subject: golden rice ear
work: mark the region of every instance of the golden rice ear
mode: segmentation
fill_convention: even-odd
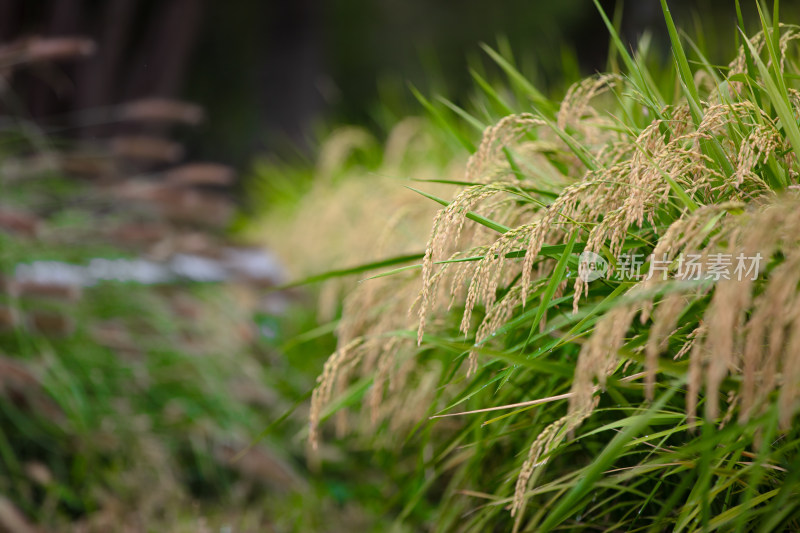
[[[380,417],[380,409],[383,399],[385,386],[391,373],[391,370],[395,363],[395,358],[399,348],[400,339],[396,338],[390,338],[381,346],[379,351],[380,355],[377,363],[372,387],[368,397],[368,406],[370,413],[370,419],[373,425],[377,424]]]
[[[601,388],[605,386],[607,376],[613,373],[619,363],[618,352],[624,343],[628,331],[634,318],[639,310],[639,306],[632,304],[625,304],[612,309],[597,323],[594,333],[582,347],[578,359],[571,389],[573,396],[569,397],[569,413],[591,413],[592,399],[596,380]],[[635,285],[628,295],[638,292]]]
[[[318,158],[316,173],[319,179],[327,182],[331,180],[337,170],[343,168],[347,160],[354,152],[364,149],[375,142],[374,137],[364,128],[350,126],[337,129],[326,141],[321,148]]]
[[[525,505],[525,493],[536,468],[546,464],[547,459],[542,460],[542,457],[552,450],[554,443],[556,443],[556,438],[567,423],[568,417],[566,416],[547,426],[537,437],[533,442],[528,452],[528,455],[519,472],[515,488],[514,496],[511,508],[511,516],[521,515]]]
[[[413,147],[415,141],[423,140],[427,140],[424,127],[425,124],[423,119],[419,117],[408,117],[403,119],[390,130],[385,146],[383,155],[382,168],[391,173],[398,171],[402,165],[404,160]]]
[[[661,353],[667,348],[667,344],[675,330],[679,316],[686,306],[688,301],[686,296],[680,293],[671,293],[658,306],[653,316],[653,322],[645,351],[645,368],[646,372],[645,389],[647,401],[652,401],[654,397],[655,380],[658,367],[658,359]]]
[[[516,516],[515,532],[518,528],[524,511],[526,499],[525,494],[531,479],[536,472],[548,462],[550,453],[557,447],[559,443],[582,424],[591,414],[599,403],[599,396],[595,395],[584,410],[570,411],[567,415],[547,426],[537,437],[533,442],[529,450],[528,455],[518,475],[511,507],[511,517]]]
[[[765,272],[736,267],[730,277],[721,279],[710,287],[669,293],[656,305],[645,351],[647,397],[652,397],[657,360],[665,346],[664,341],[672,336],[678,316],[688,303],[687,297],[702,297],[712,289],[710,303],[705,309],[702,322],[694,329],[676,357],[689,353],[687,413],[694,422],[701,391],[705,400],[705,417],[710,420],[719,418],[718,399],[722,384],[729,375],[740,376],[742,385],[737,400],[740,420],[746,420],[766,403],[770,394],[777,391],[782,424],[788,424],[796,412],[800,398],[800,367],[796,355],[800,350],[800,338],[795,335],[794,322],[800,308],[800,301],[796,289],[800,282],[800,214],[797,197],[791,196],[771,203],[755,203],[744,214],[722,217],[716,234],[708,235],[708,221],[725,213],[730,206],[721,204],[701,209],[676,221],[658,243],[655,251],[671,258],[683,252],[701,257],[701,275],[709,275],[712,256],[722,254],[741,260],[756,260],[756,265],[779,252],[782,259],[759,284],[756,298],[756,282]],[[624,307],[612,311],[598,323],[594,334],[582,349],[575,375],[576,396],[571,399],[572,408],[578,410],[585,407],[588,398],[580,395],[596,378],[602,383],[604,372],[612,370],[617,351],[626,334],[625,329],[630,323]],[[653,279],[637,284],[637,289],[650,290],[665,282]],[[644,319],[648,316],[653,301],[644,300]]]
[[[473,275],[469,285],[460,329],[466,336],[469,332],[472,314],[476,304],[482,302],[486,309],[491,309],[495,303],[497,291],[500,282],[508,272],[503,271],[507,260],[507,254],[518,249],[525,244],[525,236],[531,232],[531,225],[523,225],[504,234],[491,245],[483,254],[482,258],[474,269]],[[522,291],[514,288],[515,299],[520,300]]]
[[[470,327],[472,311],[477,303],[482,302],[487,308],[492,306],[499,281],[503,275],[506,253],[517,247],[532,243],[522,267],[523,279],[523,302],[530,284],[529,271],[545,237],[553,233],[553,222],[561,217],[560,209],[566,205],[555,205],[547,211],[550,218],[532,223],[526,223],[500,237],[484,254],[484,258],[477,266],[468,290],[465,311],[460,328],[466,333]],[[420,341],[425,328],[427,316],[436,301],[432,297],[441,278],[434,273],[434,262],[443,256],[447,248],[451,248],[459,242],[466,217],[466,212],[475,208],[494,195],[505,190],[506,181],[486,183],[483,187],[475,186],[466,189],[448,206],[440,211],[435,219],[423,263],[423,286],[420,299],[418,337]],[[493,166],[506,165],[504,148],[518,141],[523,134],[531,128],[545,124],[542,120],[527,114],[508,116],[485,131],[479,150],[471,157],[467,167],[467,181],[486,181],[479,176],[487,175]],[[458,290],[461,284],[455,284],[451,294]],[[569,204],[569,200],[560,200],[562,204]],[[463,269],[458,279],[463,280]],[[501,174],[489,174],[494,178]],[[575,194],[573,200],[580,195]]]
[[[467,378],[473,375],[477,372],[478,366],[478,352],[477,347],[482,345],[491,338],[496,331],[511,317],[515,308],[520,305],[521,287],[515,285],[508,292],[499,302],[492,304],[478,328],[475,338],[475,347],[470,352],[468,356],[468,361]]]
[[[459,243],[466,219],[466,213],[491,197],[503,191],[508,182],[507,172],[491,173],[496,166],[507,167],[508,163],[503,150],[518,142],[523,135],[533,128],[547,124],[542,120],[528,113],[506,117],[485,130],[479,148],[468,161],[465,180],[469,182],[485,182],[484,186],[478,185],[466,188],[446,207],[440,211],[435,218],[423,261],[423,283],[420,296],[418,342],[421,342],[428,314],[435,304],[436,285],[440,278],[434,273],[434,263]],[[487,274],[474,276],[468,293],[466,311],[462,320],[462,330],[468,329],[474,305],[481,299],[479,292],[487,299],[487,308],[492,305],[496,277]],[[493,261],[495,251],[507,248],[523,238],[530,228],[520,228],[517,232],[496,243],[493,249],[484,256],[487,261],[476,267],[476,272],[493,271],[487,263]],[[504,177],[499,181],[486,181],[486,179],[495,180],[499,177]],[[505,259],[503,255],[500,259],[500,268]],[[457,284],[452,291],[458,290]]]
[[[420,327],[418,329],[418,343],[421,343],[427,316],[435,304],[436,283],[439,279],[435,278],[435,262],[443,258],[445,251],[453,248],[460,240],[467,214],[478,203],[501,192],[496,188],[477,185],[469,187],[460,193],[449,205],[438,212],[434,220],[433,226],[423,259],[421,301],[419,308]]]
[[[476,152],[468,160],[465,178],[466,182],[482,183],[486,173],[501,160],[505,160],[505,154],[502,150],[518,142],[525,133],[536,127],[546,125],[546,122],[530,113],[524,113],[515,115],[510,115],[502,119],[496,124],[487,128],[483,134],[481,142]]]
[[[800,330],[800,301],[795,300],[789,325],[789,332],[781,369],[781,387],[778,395],[779,425],[782,431],[790,430],[796,414],[800,408],[800,356]]]
[[[621,76],[614,74],[601,74],[578,81],[569,88],[561,103],[556,121],[558,128],[564,131],[575,131],[577,136],[581,137],[584,143],[588,145],[605,144],[609,135],[597,127],[611,122],[590,105],[593,100],[623,82]]]
[[[317,450],[319,446],[319,426],[324,407],[330,399],[337,383],[340,378],[339,372],[345,365],[349,365],[359,357],[359,347],[363,342],[364,338],[357,338],[331,355],[324,365],[322,374],[317,379],[318,386],[312,392],[310,411],[309,442],[313,450]]]
[[[737,156],[736,169],[734,175],[734,183],[737,188],[747,180],[758,180],[762,179],[753,172],[757,164],[766,162],[768,158],[784,148],[785,144],[783,139],[773,122],[767,118],[764,124],[757,124],[752,126],[752,130],[742,142]]]

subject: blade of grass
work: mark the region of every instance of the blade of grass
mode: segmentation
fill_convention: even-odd
[[[491,58],[508,76],[511,81],[516,84],[526,92],[533,103],[540,111],[550,116],[555,116],[556,109],[552,102],[530,83],[506,58],[484,43],[481,43],[481,47]]]
[[[652,101],[655,107],[654,111],[659,112],[663,105],[663,98],[655,86],[648,83],[645,77],[623,43],[615,27],[608,18],[601,6],[599,0],[593,0],[593,1],[605,24],[614,44],[616,47],[629,73],[633,78],[634,83],[647,98]]]
[[[511,230],[510,228],[490,220],[471,211],[465,215],[467,218],[499,233],[505,233]],[[412,187],[407,186],[405,187],[417,193],[438,203],[443,206],[447,207],[450,203],[429,193],[427,193]]]
[[[487,125],[483,123],[475,117],[462,108],[458,106],[446,98],[439,96],[436,99],[446,106],[458,115],[479,132],[482,132],[486,129]]]
[[[567,493],[564,497],[558,499],[556,506],[548,512],[543,523],[539,526],[538,531],[550,531],[563,522],[578,510],[579,502],[588,495],[602,475],[617,459],[622,452],[626,444],[644,429],[648,424],[650,420],[671,398],[678,390],[680,384],[676,383],[667,391],[642,414],[630,417],[627,421],[628,425],[612,439],[595,460],[585,469],[580,479]]]
[[[419,262],[418,264],[410,265],[386,271],[364,279],[359,281],[365,281],[393,275],[406,271],[416,269],[421,269],[423,265]],[[540,255],[556,259],[560,257],[566,245],[555,245],[543,246],[540,251]],[[471,256],[471,257],[442,260],[433,263],[438,265],[445,264],[468,262],[473,262],[483,260],[485,256]],[[517,259],[525,256],[525,250],[509,251],[504,257],[510,259]],[[575,246],[576,251],[581,252],[585,248],[585,243],[576,243]]]
[[[474,144],[450,121],[426,98],[422,94],[415,86],[409,84],[409,89],[415,97],[423,106],[437,123],[444,129],[452,134],[459,142],[463,147],[471,153],[475,152],[476,148]]]
[[[547,286],[541,298],[541,301],[531,325],[530,331],[527,339],[523,347],[523,352],[525,351],[536,329],[539,325],[551,301],[561,282],[566,269],[568,260],[572,254],[573,247],[577,239],[577,232],[574,232],[567,243],[566,247],[554,269]]]
[[[789,140],[795,152],[800,151],[800,131],[792,113],[788,95],[782,77],[778,71],[776,78],[780,80],[780,84],[775,81],[770,71],[758,54],[755,48],[744,34],[746,46],[750,49],[754,61],[761,75],[767,94],[775,107],[776,112]],[[777,55],[773,54],[771,46],[767,46],[770,52],[773,68],[777,68],[779,61]],[[759,13],[763,16],[759,6]]]
[[[489,97],[490,101],[493,101],[500,109],[500,113],[504,115],[510,115],[514,113],[513,109],[497,92],[486,79],[483,78],[478,72],[471,68],[470,73],[472,77],[478,85],[481,90]]]
[[[677,30],[666,0],[661,0],[662,11],[665,19],[672,47],[672,53],[678,67],[678,72],[690,106],[695,125],[699,125],[702,119],[701,103],[689,64]]]
[[[381,260],[348,268],[333,270],[288,283],[271,289],[275,291],[283,290],[299,286],[325,281],[329,279],[347,276],[360,273],[367,271],[422,259],[425,253],[415,253]]]

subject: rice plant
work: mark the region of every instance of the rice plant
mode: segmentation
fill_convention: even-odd
[[[373,446],[404,456],[416,449],[419,462],[398,491],[397,523],[413,516],[428,523],[431,531],[550,531],[556,529],[628,531],[771,531],[800,529],[800,434],[793,424],[800,402],[800,292],[798,165],[800,94],[797,89],[800,28],[780,24],[777,1],[771,14],[759,3],[760,32],[740,37],[738,53],[728,66],[715,66],[675,26],[665,0],[661,1],[673,53],[670,67],[662,72],[649,67],[647,40],[631,54],[600,7],[622,69],[580,80],[557,103],[536,90],[501,53],[486,49],[524,99],[515,104],[478,78],[485,95],[479,110],[519,108],[487,126],[460,179],[431,179],[454,189],[450,201],[429,192],[432,183],[414,183],[421,200],[441,203],[419,263],[381,272],[349,292],[337,330],[339,347],[326,363],[312,397],[309,438],[313,450],[326,440],[326,418],[334,417],[340,435],[352,426]],[[441,108],[422,98],[434,118],[462,131],[446,113],[477,127],[485,121],[449,103]],[[352,415],[343,408],[360,404],[363,414]]]

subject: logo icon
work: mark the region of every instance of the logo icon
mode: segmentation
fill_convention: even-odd
[[[608,271],[608,263],[603,257],[593,252],[584,251],[579,255],[578,262],[578,277],[586,283],[590,282],[605,276]]]

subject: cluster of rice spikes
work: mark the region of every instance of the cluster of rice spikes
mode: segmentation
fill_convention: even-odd
[[[787,148],[769,117],[762,117],[763,125],[757,122],[752,113],[764,113],[748,102],[731,104],[711,104],[706,108],[703,121],[695,128],[687,106],[663,109],[664,118],[655,120],[633,139],[620,138],[616,132],[609,132],[606,146],[594,155],[594,167],[581,180],[569,186],[547,207],[537,202],[517,202],[513,200],[492,205],[490,215],[497,217],[499,206],[509,209],[504,218],[515,220],[528,218],[529,222],[505,232],[499,239],[471,252],[483,255],[479,262],[462,264],[455,274],[450,293],[455,296],[465,278],[470,279],[461,328],[468,335],[473,310],[479,302],[489,311],[478,329],[477,340],[479,344],[493,333],[515,307],[525,303],[534,279],[546,281],[554,262],[540,263],[540,253],[545,242],[567,242],[576,230],[588,232],[585,251],[606,252],[611,257],[619,257],[632,228],[642,228],[646,220],[651,228],[656,229],[654,215],[676,203],[670,192],[677,186],[696,203],[713,204],[721,198],[753,198],[772,189],[751,170],[756,164]],[[466,213],[479,207],[481,202],[500,193],[541,186],[537,181],[513,178],[517,183],[496,181],[467,188],[436,217],[423,264],[423,284],[419,331],[420,342],[428,316],[435,302],[433,294],[452,263],[442,264],[436,272],[434,261],[445,258],[443,251],[447,243],[458,243],[466,220]],[[727,179],[714,165],[714,161],[703,152],[702,139],[721,139],[727,157],[738,162],[734,175]],[[498,134],[497,129],[522,120],[533,125],[542,126],[528,117],[509,117],[488,131],[479,150],[470,162],[471,170],[475,159],[490,159],[485,154]],[[752,128],[751,132],[739,145],[724,136],[733,124]],[[587,288],[586,283],[579,276],[574,283],[574,311]],[[500,302],[496,302],[498,286],[513,279],[520,279]],[[526,250],[522,261],[510,262],[505,258],[522,247]],[[562,105],[558,121],[570,112],[571,106]],[[474,356],[470,362],[470,373],[476,369]],[[776,158],[785,165],[788,155]],[[457,252],[449,260],[456,260],[463,252]]]
[[[381,261],[389,255],[412,256],[423,249],[429,221],[436,212],[435,205],[420,202],[416,193],[404,187],[400,177],[410,175],[420,179],[461,176],[465,163],[437,139],[437,132],[423,119],[412,117],[403,120],[391,130],[384,146],[380,147],[372,135],[359,128],[343,128],[333,133],[322,146],[318,163],[308,190],[289,205],[272,205],[262,220],[252,223],[250,233],[282,257],[290,271],[303,275],[331,268],[347,271],[355,265]],[[317,447],[319,422],[327,416],[325,406],[333,396],[339,397],[357,375],[376,374],[366,402],[374,422],[390,419],[393,428],[414,424],[425,411],[429,397],[412,391],[418,388],[432,389],[430,366],[421,371],[410,361],[403,362],[403,354],[413,353],[413,339],[394,338],[386,333],[410,328],[415,320],[407,313],[416,296],[417,277],[403,275],[356,284],[352,276],[327,278],[319,289],[318,314],[322,321],[330,321],[341,311],[342,317],[337,326],[337,350],[328,361],[312,398],[310,440],[313,449]],[[347,424],[344,411],[336,413],[337,434],[344,434]],[[444,152],[445,165],[433,160],[427,155],[433,149]],[[264,180],[281,180],[272,169],[265,169]],[[373,269],[356,266],[352,271],[366,277]],[[405,385],[410,378],[415,387]]]
[[[628,294],[632,302],[619,306],[600,321],[589,343],[584,346],[579,358],[571,401],[573,411],[582,412],[592,400],[591,385],[596,378],[603,385],[606,376],[617,368],[619,348],[626,342],[630,325],[638,314],[644,324],[653,316],[645,350],[646,393],[652,399],[659,358],[684,312],[693,301],[708,299],[708,303],[686,346],[675,355],[678,360],[689,353],[687,412],[694,419],[701,386],[706,388],[706,418],[718,418],[718,396],[723,380],[731,375],[741,376],[739,419],[746,422],[754,412],[763,411],[771,394],[777,390],[783,428],[787,429],[798,406],[800,380],[796,328],[799,315],[797,286],[800,281],[798,249],[799,198],[790,192],[786,197],[773,201],[757,202],[742,213],[741,204],[706,206],[674,222],[655,248],[655,256],[666,258],[672,280],[658,276],[634,286]],[[720,258],[731,258],[736,275],[710,283],[680,281],[681,261],[694,256],[698,272],[707,275]],[[761,276],[754,261],[743,260],[757,257]],[[707,235],[712,226],[717,226],[712,236]]]
[[[800,373],[797,288],[800,281],[800,254],[796,251],[800,201],[791,191],[797,188],[800,98],[788,84],[795,72],[797,28],[773,25],[746,42],[724,78],[700,55],[705,80],[714,80],[702,98],[664,3],[677,66],[673,86],[683,87],[667,101],[642,64],[616,42],[629,71],[627,76],[596,76],[573,86],[557,111],[511,115],[485,130],[481,144],[468,163],[461,192],[436,215],[421,266],[423,286],[413,307],[417,312],[417,353],[388,343],[386,336],[408,339],[398,322],[356,320],[346,339],[382,338],[385,354],[376,353],[354,373],[362,358],[349,343],[334,354],[319,381],[312,418],[312,438],[318,438],[319,414],[343,375],[349,380],[397,365],[374,363],[384,355],[404,361],[435,347],[466,362],[466,379],[449,379],[455,402],[434,402],[427,412],[445,412],[491,385],[520,377],[518,396],[550,376],[529,372],[542,361],[577,353],[570,393],[498,406],[496,398],[513,399],[515,393],[484,394],[493,407],[444,415],[470,415],[502,409],[519,409],[484,424],[518,415],[500,441],[527,427],[537,428],[508,499],[498,493],[496,501],[468,523],[473,531],[499,520],[494,509],[506,502],[514,516],[514,529],[549,530],[574,515],[577,502],[603,518],[612,512],[585,500],[594,484],[636,435],[686,381],[688,388],[668,412],[688,421],[664,436],[692,443],[697,406],[705,404],[705,420],[721,429],[736,418],[736,438],[757,450],[761,434],[775,436],[769,425],[773,411],[787,433],[800,402]],[[642,379],[641,415],[628,417],[619,433],[594,462],[558,477],[559,484],[530,489],[552,457],[565,454],[576,432],[594,416],[609,384]],[[731,482],[721,474],[712,494],[709,460],[703,458],[701,481],[684,507],[670,495],[652,524],[708,527],[711,504]],[[762,254],[761,271],[738,280],[713,275],[720,255],[749,257]],[[579,276],[574,251],[599,253],[611,263],[606,278],[590,283]],[[719,528],[736,519],[741,530],[748,523],[759,476],[751,471],[753,486],[744,491],[742,503],[712,522]],[[543,408],[552,423],[519,420],[519,413],[534,405],[550,405],[568,399],[567,415]],[[621,254],[638,254],[647,260],[640,275],[618,280]],[[642,503],[615,503],[614,508],[631,507],[615,524],[660,498],[660,481]],[[525,504],[549,491],[558,493],[525,524]],[[685,258],[695,255],[700,281],[680,278]],[[636,501],[625,486],[632,477],[620,477],[619,487],[609,482],[603,489]],[[461,344],[453,341],[452,310],[460,314]],[[760,464],[786,472],[765,459],[772,453],[761,446]],[[655,452],[668,457],[681,449],[652,445]],[[665,469],[660,459],[630,468]],[[398,277],[394,295],[408,290],[408,279]],[[731,459],[730,465],[746,472],[753,464]],[[797,452],[791,439],[777,455]],[[662,265],[655,276],[644,276],[657,260]],[[697,445],[714,450],[705,432]],[[572,301],[571,316],[559,310],[564,301]],[[789,514],[766,518],[765,523],[781,523]],[[776,490],[759,495],[763,503],[779,494]],[[676,475],[685,471],[678,461],[668,471]],[[720,396],[726,397],[727,411],[720,416]]]
[[[394,283],[366,283],[357,287],[345,300],[342,318],[337,329],[337,350],[326,362],[312,395],[310,411],[310,429],[309,442],[315,450],[319,444],[319,427],[326,405],[334,394],[340,396],[349,385],[354,375],[374,375],[372,387],[365,400],[370,412],[370,420],[375,423],[395,413],[410,414],[414,423],[426,410],[413,410],[407,401],[416,398],[425,405],[426,396],[418,391],[406,398],[408,377],[416,365],[400,356],[402,352],[408,354],[413,346],[412,340],[390,335],[393,331],[408,329],[410,320],[407,311],[412,302],[408,297],[414,293],[409,287],[404,289]],[[346,429],[345,411],[338,411],[337,416],[337,434],[342,435]],[[389,409],[384,400],[384,392],[388,385],[389,398],[397,402],[396,409]],[[413,277],[406,276],[408,283],[417,283]]]
[[[446,169],[421,156],[437,145],[436,132],[420,118],[410,116],[394,126],[383,147],[365,129],[350,127],[335,131],[322,145],[318,164],[309,177],[290,174],[288,169],[263,165],[250,180],[252,196],[279,197],[282,189],[300,188],[297,183],[308,182],[307,190],[296,192],[299,198],[293,198],[284,205],[268,204],[259,219],[249,224],[247,237],[275,251],[294,275],[307,276],[329,269],[342,269],[383,259],[388,255],[402,256],[417,253],[424,245],[424,234],[435,211],[435,206],[420,202],[417,194],[401,186],[399,177],[412,176],[417,178],[454,177],[463,173],[464,159],[451,156]],[[319,314],[321,321],[331,320],[339,310],[341,300],[353,289],[353,279],[330,279],[320,287]],[[381,199],[379,206],[372,202],[373,197]]]

